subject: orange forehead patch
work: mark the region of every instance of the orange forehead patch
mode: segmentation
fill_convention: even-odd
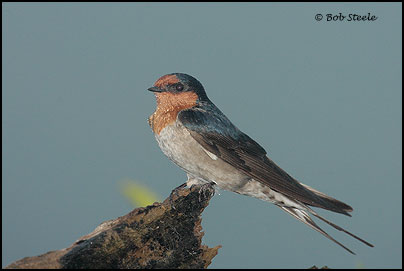
[[[197,94],[193,92],[189,92],[179,93],[175,94],[167,92],[160,93],[156,93],[157,107],[155,112],[150,116],[148,120],[150,125],[154,132],[154,133],[158,134],[168,125],[176,121],[177,116],[180,111],[194,107],[198,98]]]
[[[179,82],[179,80],[176,75],[164,75],[155,82],[154,86],[157,87],[162,88],[168,85],[174,84]]]

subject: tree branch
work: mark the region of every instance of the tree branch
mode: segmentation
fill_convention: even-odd
[[[210,249],[205,245],[200,245],[203,234],[201,224],[201,215],[214,193],[214,188],[209,184],[201,186],[193,186],[189,188],[180,187],[174,190],[169,197],[162,203],[155,203],[144,208],[137,208],[126,215],[113,220],[105,221],[91,233],[78,239],[72,246],[61,250],[53,251],[34,257],[27,257],[10,264],[5,268],[37,268],[41,269],[48,268],[104,268],[108,269],[129,268],[143,269],[156,268],[207,268],[218,252],[220,245]]]

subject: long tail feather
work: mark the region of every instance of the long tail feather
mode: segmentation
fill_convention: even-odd
[[[352,254],[356,255],[353,251],[346,247],[342,244],[336,240],[319,227],[311,218],[307,213],[306,211],[299,209],[288,207],[278,205],[281,209],[285,211],[297,219],[314,229],[322,234],[326,237],[342,247],[343,248]]]
[[[338,230],[344,232],[349,235],[358,240],[371,247],[373,247],[375,246],[370,243],[355,235],[339,226],[333,223],[322,217],[315,212],[311,209],[308,209],[310,213],[333,227]]]

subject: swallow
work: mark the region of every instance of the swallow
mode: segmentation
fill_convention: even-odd
[[[178,166],[186,172],[188,178],[186,184],[190,186],[196,184],[212,183],[222,189],[257,198],[274,204],[295,218],[309,226],[354,255],[355,253],[336,240],[323,230],[312,220],[310,214],[338,230],[347,234],[369,246],[374,247],[370,243],[329,221],[315,212],[311,207],[315,207],[350,216],[349,212],[353,211],[352,207],[313,188],[296,180],[271,160],[263,147],[236,127],[215,105],[208,97],[201,83],[192,76],[181,73],[173,73],[162,76],[148,90],[154,92],[157,104],[155,112],[148,118],[148,122],[163,153]]]

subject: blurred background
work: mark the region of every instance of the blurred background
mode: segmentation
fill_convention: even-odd
[[[353,206],[353,218],[318,210],[321,214],[374,244],[375,248],[370,248],[321,222],[318,224],[358,255],[352,255],[273,205],[259,200],[224,191],[214,197],[203,214],[204,243],[210,246],[222,245],[210,268],[307,268],[313,265],[337,268],[402,268],[402,3],[394,3],[142,3],[2,3],[2,267],[18,259],[68,247],[78,238],[90,232],[103,221],[124,215],[145,201],[129,200],[148,193],[146,198],[164,200],[175,187],[186,181],[185,173],[169,161],[159,149],[146,119],[156,108],[154,95],[146,90],[162,75],[175,72],[188,73],[201,81],[212,101],[243,131],[262,145],[274,161],[298,180]],[[376,15],[375,21],[327,21],[326,14],[340,14]],[[323,14],[323,20],[317,22],[315,14]]]

